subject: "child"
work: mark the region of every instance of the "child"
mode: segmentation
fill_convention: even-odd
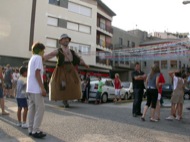
[[[39,128],[42,122],[43,117],[45,109],[44,100],[45,95],[46,97],[46,91],[43,84],[43,65],[42,58],[44,54],[44,52],[45,46],[41,43],[38,42],[38,43],[33,44],[32,48],[32,52],[33,54],[29,61],[28,65],[27,82],[27,88],[26,90],[28,94],[29,104],[29,114],[28,112],[29,128],[28,126],[29,135],[33,136],[35,138],[42,138],[46,136],[46,134],[41,131],[40,130]]]
[[[99,82],[98,85],[98,91],[97,91],[95,104],[101,103],[101,98],[102,90],[102,86],[105,84],[101,81],[101,77],[98,77]]]
[[[19,70],[21,76],[19,78],[17,82],[16,94],[16,98],[18,107],[17,114],[18,122],[18,126],[24,128],[28,128],[28,126],[26,122],[27,115],[28,109],[27,99],[26,94],[26,82],[27,72],[27,68],[23,66],[21,66]],[[21,123],[21,116],[22,108],[24,108],[23,117],[23,123]]]

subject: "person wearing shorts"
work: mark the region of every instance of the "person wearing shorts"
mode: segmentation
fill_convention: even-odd
[[[120,99],[118,101],[121,101],[120,91],[121,87],[121,81],[119,77],[119,74],[117,73],[116,72],[114,81],[115,91],[115,97],[114,102],[118,102],[117,101],[118,97]]]
[[[24,128],[28,128],[28,126],[26,122],[27,117],[28,107],[26,92],[26,86],[27,68],[23,66],[21,67],[20,67],[19,71],[21,76],[19,78],[17,82],[16,94],[16,98],[18,107],[17,114],[18,122],[17,126]],[[23,115],[22,119],[23,117],[23,122],[21,122],[21,117],[22,109],[24,109]]]

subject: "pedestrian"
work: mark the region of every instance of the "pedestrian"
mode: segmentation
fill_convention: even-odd
[[[32,45],[32,52],[33,54],[29,61],[28,65],[27,82],[27,87],[26,92],[28,93],[29,105],[28,119],[29,123],[28,132],[29,130],[29,135],[31,135],[36,138],[42,138],[46,136],[46,134],[41,131],[39,129],[41,125],[44,113],[45,107],[44,102],[44,98],[46,95],[46,91],[43,84],[43,66],[42,59],[44,52],[45,46],[41,43],[37,42]]]
[[[70,100],[81,99],[82,95],[81,85],[81,81],[78,74],[78,70],[77,72],[75,68],[77,65],[83,65],[87,68],[89,68],[89,67],[84,61],[81,57],[78,56],[76,52],[68,48],[70,47],[68,46],[71,41],[71,38],[66,34],[62,34],[59,40],[61,47],[48,54],[44,56],[44,61],[52,58],[56,56],[57,58],[57,64],[54,70],[50,80],[49,87],[49,99],[52,100],[59,101],[57,100],[62,100],[64,104],[65,107],[69,107],[68,100]]]
[[[134,94],[133,109],[132,108],[133,117],[137,117],[139,115],[141,116],[142,115],[141,110],[141,105],[144,92],[145,86],[144,87],[144,82],[146,78],[146,74],[142,71],[141,70],[140,65],[137,61],[135,64],[135,69],[132,73],[132,78],[133,86]]]
[[[82,97],[81,102],[85,102],[86,98],[86,87],[87,83],[85,79],[83,80],[81,80],[81,84],[82,92]]]
[[[12,73],[13,78],[12,89],[12,97],[14,98],[16,96],[16,92],[17,82],[20,76],[19,70],[16,68],[15,67],[13,74]]]
[[[23,66],[21,66],[19,70],[20,76],[18,80],[17,81],[16,93],[16,97],[18,108],[17,112],[18,124],[16,124],[20,127],[24,128],[28,128],[28,124],[26,122],[28,110],[27,96],[26,93],[26,86],[27,78],[26,80],[27,74],[27,68]],[[22,109],[24,109],[23,116],[22,114],[23,123],[21,120]]]
[[[9,63],[8,65],[7,63],[5,72],[4,76],[4,80],[5,90],[5,96],[7,97],[11,97],[12,96],[11,93],[12,85],[13,81],[12,70]]]
[[[98,89],[96,95],[95,105],[96,104],[101,104],[101,100],[102,88],[104,84],[101,80],[101,77],[98,77],[99,82],[98,85]]]
[[[183,80],[181,72],[178,70],[176,71],[170,71],[169,74],[173,80],[173,91],[171,99],[171,109],[170,116],[165,119],[167,120],[171,120],[175,119],[180,120],[182,119],[182,113],[184,98],[183,99],[184,95],[184,80]],[[176,113],[177,111],[177,115]]]
[[[9,113],[5,111],[5,104],[3,92],[4,81],[3,78],[3,71],[1,65],[0,68],[0,104],[2,112],[2,115],[9,115]]]
[[[88,103],[89,98],[90,88],[91,87],[90,84],[90,73],[88,73],[87,72],[86,77],[85,81],[86,79],[85,83],[86,81],[85,90],[86,95],[84,96],[86,96],[85,99],[85,103]]]
[[[150,121],[155,122],[159,121],[156,119],[155,118],[155,112],[158,96],[159,83],[157,82],[159,82],[160,70],[158,65],[156,64],[155,64],[151,67],[151,71],[148,76],[146,80],[146,84],[147,88],[146,93],[147,91],[147,100],[146,104],[144,108],[143,114],[141,118],[142,121],[145,121],[146,113],[149,107],[151,106],[151,112]]]
[[[159,120],[160,120],[160,108],[161,106],[160,101],[162,97],[162,87],[165,82],[165,80],[163,74],[160,72],[158,83],[159,83],[158,94],[158,96],[156,108],[156,119]]]
[[[121,81],[119,77],[119,75],[117,72],[115,75],[114,83],[115,91],[115,95],[114,102],[117,102],[117,98],[119,102],[121,101],[121,97],[120,93],[121,87]]]

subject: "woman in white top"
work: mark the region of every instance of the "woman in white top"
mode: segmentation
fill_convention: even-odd
[[[180,76],[182,76],[180,71],[173,71],[169,72],[169,74],[172,78],[173,80],[173,91],[171,99],[171,104],[172,104],[171,108],[171,112],[170,116],[165,119],[169,120],[173,120],[175,117],[178,121],[179,120],[182,118],[182,113],[184,98],[183,100],[184,94],[184,81],[182,77]],[[176,117],[176,112],[178,113]]]

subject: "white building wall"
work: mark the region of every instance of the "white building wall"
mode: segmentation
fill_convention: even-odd
[[[29,50],[29,40],[30,26],[31,14],[31,10],[32,0],[26,0],[28,1],[22,0],[13,1],[11,0],[2,0],[0,6],[0,55],[16,57],[30,58],[31,54]]]
[[[77,43],[88,45],[92,48],[90,52],[95,54],[93,54],[83,57],[87,64],[92,65],[96,65],[96,58],[95,53],[96,49],[96,41],[97,19],[97,4],[91,4],[95,2],[88,3],[83,1],[75,0],[69,0],[72,2],[88,7],[92,9],[92,13],[91,17],[84,16],[76,13],[70,12],[68,9],[61,7],[49,4],[48,0],[37,0],[36,7],[35,23],[34,34],[34,42],[42,42],[45,46],[47,41],[47,37],[58,39],[62,33],[66,33],[72,38],[72,42]],[[29,51],[30,26],[31,18],[32,4],[32,0],[18,0],[14,2],[10,0],[1,1],[0,8],[0,55],[14,57],[25,58],[29,59],[31,56],[31,51]],[[91,27],[91,34],[82,33],[77,31],[69,30],[65,28],[49,26],[47,23],[48,15],[66,20],[77,23],[83,25],[87,25]],[[56,49],[56,48],[46,46],[45,53],[48,53]],[[55,61],[55,58],[52,60]]]

